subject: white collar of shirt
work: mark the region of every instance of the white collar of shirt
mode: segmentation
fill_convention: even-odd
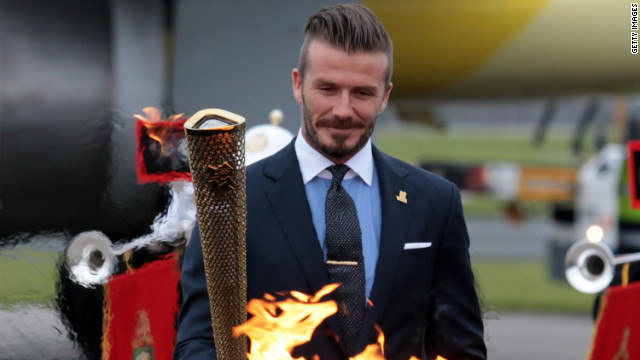
[[[331,179],[331,174],[326,168],[335,164],[308,144],[299,130],[295,143],[295,149],[303,179],[305,185],[316,176],[327,179]],[[358,176],[369,186],[371,186],[374,168],[371,142],[369,139],[363,148],[345,163],[350,169],[345,176],[345,180]]]

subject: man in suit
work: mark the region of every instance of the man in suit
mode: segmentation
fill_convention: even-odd
[[[385,355],[387,359],[432,359],[439,355],[452,360],[486,359],[482,319],[468,252],[469,242],[458,190],[449,181],[388,156],[374,147],[370,141],[377,115],[385,109],[391,89],[392,45],[386,30],[371,11],[360,5],[337,5],[327,7],[312,15],[307,24],[298,67],[293,70],[293,92],[302,109],[301,129],[297,137],[281,151],[247,168],[247,262],[249,299],[291,290],[312,294],[341,276],[343,292],[334,294],[340,310],[317,328],[311,341],[295,349],[294,355],[311,359],[315,353],[323,360],[344,359],[360,352],[367,344],[376,342],[376,323],[386,336]],[[183,302],[179,318],[178,342],[175,351],[175,359],[214,359],[215,355],[199,234],[196,229],[185,252],[182,277]],[[341,259],[335,240],[351,249],[354,243],[357,250],[354,258]],[[341,200],[336,200],[335,192],[341,192]]]

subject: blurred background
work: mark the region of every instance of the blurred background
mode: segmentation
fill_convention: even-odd
[[[579,359],[587,357],[594,323],[592,316],[595,295],[582,294],[570,287],[564,277],[564,255],[595,224],[602,232],[602,240],[616,252],[639,250],[640,216],[630,207],[626,171],[626,140],[640,138],[640,57],[632,52],[629,2],[553,0],[393,0],[361,1],[378,15],[394,40],[394,85],[389,106],[378,120],[374,141],[385,152],[448,178],[461,188],[471,241],[471,253],[485,315],[490,359]],[[152,225],[174,199],[175,188],[164,182],[140,182],[136,159],[140,140],[134,116],[147,106],[157,107],[165,116],[181,113],[188,117],[203,108],[221,108],[245,116],[248,128],[269,123],[270,110],[281,109],[284,117],[280,127],[297,134],[300,110],[291,93],[291,70],[296,66],[306,18],[321,7],[334,2],[306,0],[243,1],[193,0],[76,0],[20,1],[0,0],[0,359],[100,359],[103,335],[104,283],[82,286],[70,275],[68,249],[74,236],[86,231],[102,231],[114,244],[124,246],[152,232]],[[169,248],[141,250],[134,254],[133,269],[181,246],[173,237]],[[117,253],[115,275],[126,271],[122,253]]]

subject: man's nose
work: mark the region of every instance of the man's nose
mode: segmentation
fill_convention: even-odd
[[[343,92],[338,96],[334,105],[333,110],[334,116],[340,119],[347,119],[353,117],[353,109],[350,94],[347,92]]]

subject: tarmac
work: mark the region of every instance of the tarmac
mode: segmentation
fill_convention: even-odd
[[[502,314],[485,314],[485,338],[488,351],[488,359],[495,360],[538,360],[542,359],[555,360],[569,360],[586,359],[589,350],[593,329],[593,320],[588,316],[526,313],[506,313]]]

